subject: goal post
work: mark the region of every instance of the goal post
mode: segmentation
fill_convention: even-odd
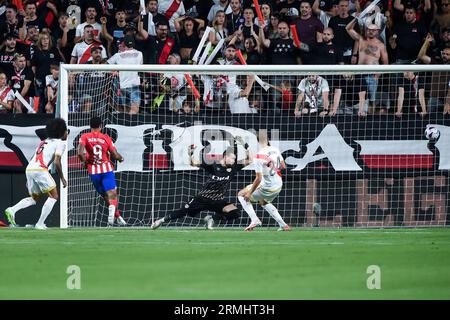
[[[284,189],[273,202],[287,223],[295,227],[386,227],[445,226],[450,224],[450,115],[443,115],[444,104],[450,99],[448,86],[450,66],[446,65],[247,65],[61,65],[58,114],[67,121],[71,131],[62,166],[70,187],[61,189],[60,227],[106,227],[107,207],[90,183],[86,170],[80,167],[76,157],[79,136],[88,130],[90,116],[100,116],[125,161],[116,166],[120,212],[130,226],[146,227],[166,213],[180,208],[202,188],[208,173],[190,166],[187,148],[193,144],[198,146],[193,156],[200,161],[217,161],[236,136],[241,136],[249,143],[252,154],[258,151],[257,132],[268,129],[271,144],[279,148],[288,165],[283,175]],[[129,114],[129,97],[120,77],[123,72],[137,73],[140,77],[139,96],[140,114]],[[240,172],[232,183],[226,200],[238,205],[237,192],[252,182],[255,175],[251,165]],[[203,214],[197,217],[184,217],[168,225],[185,227],[201,226]],[[226,227],[245,227],[250,219],[242,209],[242,218],[218,225]],[[437,141],[429,141],[423,133],[427,127],[434,127],[441,134]],[[260,206],[257,211],[265,226],[275,226],[274,222]],[[239,148],[237,158],[241,161],[245,156],[244,148]],[[197,99],[200,103],[200,111],[196,113]],[[245,90],[251,81],[250,90]]]

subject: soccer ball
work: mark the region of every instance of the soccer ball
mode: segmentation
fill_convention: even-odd
[[[429,140],[434,141],[438,140],[440,136],[440,132],[437,128],[430,126],[425,129],[425,137]]]

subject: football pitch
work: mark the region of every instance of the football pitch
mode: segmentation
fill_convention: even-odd
[[[450,299],[450,228],[394,229],[314,229],[296,228],[289,232],[277,232],[273,229],[262,228],[249,233],[241,230],[163,229],[154,231],[143,229],[51,229],[46,231],[2,228],[0,232],[1,264],[0,299],[207,299],[289,299]],[[68,289],[68,283],[75,283],[74,276],[79,278],[80,289]],[[367,289],[377,283],[374,277],[378,277],[380,289]]]

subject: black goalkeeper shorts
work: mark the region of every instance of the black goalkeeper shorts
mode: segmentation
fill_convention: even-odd
[[[223,200],[225,199],[219,200],[213,200],[205,198],[201,196],[196,196],[189,201],[181,208],[186,214],[193,217],[198,214],[202,211],[212,211],[220,214],[223,213],[223,208],[231,204],[230,202]]]

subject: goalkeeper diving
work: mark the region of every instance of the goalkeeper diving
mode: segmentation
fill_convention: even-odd
[[[212,230],[215,222],[220,220],[229,221],[239,218],[241,216],[241,212],[235,204],[225,199],[225,195],[229,190],[231,182],[239,171],[251,163],[251,157],[248,146],[240,136],[235,137],[234,146],[227,148],[220,161],[209,164],[202,163],[194,160],[193,157],[195,146],[190,146],[189,153],[191,165],[204,169],[209,175],[208,179],[203,187],[197,195],[192,198],[181,208],[175,211],[168,213],[162,218],[157,220],[151,225],[151,229],[157,229],[164,223],[186,216],[193,217],[206,210],[214,212],[214,215],[207,215],[204,220],[207,229]],[[246,149],[246,158],[238,163],[237,156],[238,143]]]

